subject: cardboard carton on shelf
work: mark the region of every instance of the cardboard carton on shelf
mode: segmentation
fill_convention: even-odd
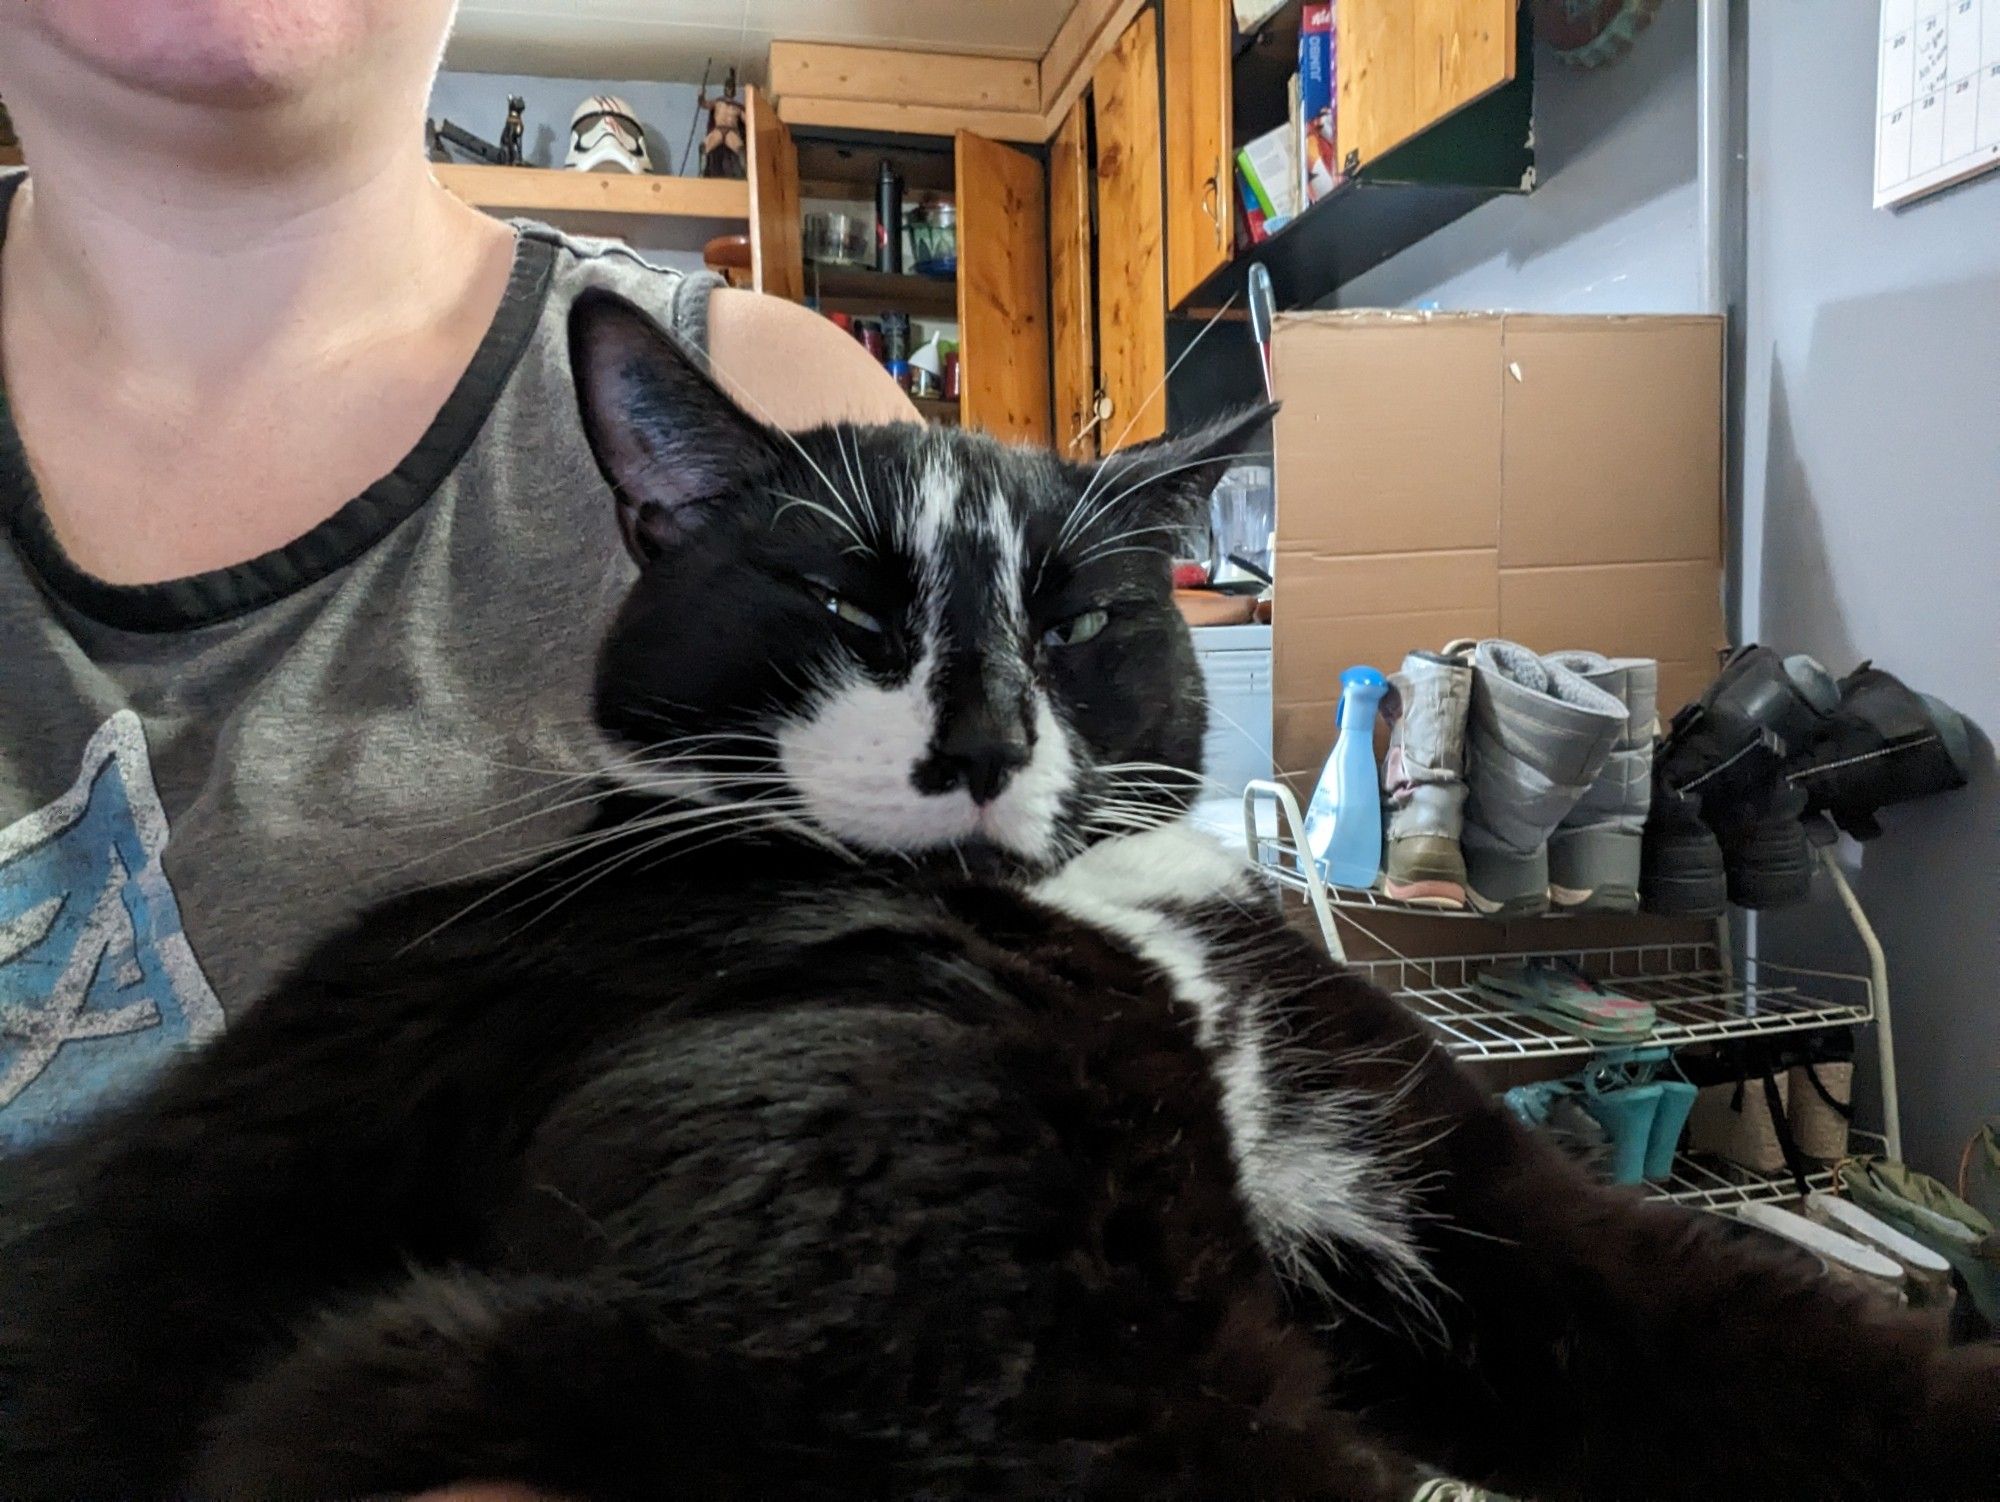
[[[1306,797],[1332,744],[1340,671],[1358,663],[1393,671],[1407,651],[1461,637],[1506,636],[1542,652],[1575,647],[1660,660],[1663,717],[1707,684],[1722,642],[1723,330],[1720,318],[1418,313],[1361,310],[1284,315],[1275,332],[1277,506],[1272,726],[1274,766]]]

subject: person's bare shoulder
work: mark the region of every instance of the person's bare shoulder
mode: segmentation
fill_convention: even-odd
[[[708,339],[713,368],[728,389],[754,413],[787,429],[801,429],[840,420],[868,423],[920,420],[907,397],[862,345],[823,316],[801,305],[743,290],[721,288],[711,295],[708,313]]]

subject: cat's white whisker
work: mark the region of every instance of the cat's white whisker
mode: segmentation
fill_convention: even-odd
[[[708,817],[692,822],[689,828],[668,831],[639,843],[633,850],[616,853],[559,883],[549,895],[548,903],[523,922],[513,933],[517,937],[592,886],[645,856],[658,855],[688,839],[706,834],[735,839],[761,827],[790,828],[791,820],[782,810],[771,810],[751,804],[699,810]],[[530,897],[509,907],[499,909],[496,916],[504,916],[520,908]],[[644,830],[656,830],[659,825],[640,825]]]
[[[769,431],[789,445],[812,470],[836,501],[852,514],[848,500],[796,436],[777,421],[770,410],[755,394],[724,371],[708,350],[690,350],[719,383],[725,386],[730,397],[755,411]]]
[[[1115,451],[1121,449],[1125,440],[1182,365],[1209,334],[1225,317],[1234,305],[1239,293],[1233,290],[1190,340],[1188,344],[1169,364],[1156,384],[1134,408],[1125,426],[1110,447]]]
[[[1140,479],[1114,494],[1107,497],[1097,511],[1098,516],[1110,514],[1124,501],[1139,491],[1170,477],[1220,463],[1228,463],[1255,456],[1255,451],[1244,450],[1225,455],[1210,454],[1194,460],[1155,469],[1147,468]],[[1078,536],[1087,535],[1087,528],[1080,528]],[[1154,530],[1165,531],[1169,529],[1162,527]]]
[[[821,515],[852,539],[855,547],[865,552],[869,547],[860,534],[850,522],[822,503],[806,498],[783,492],[773,493],[786,498],[786,503],[778,509],[771,519],[771,525],[775,527],[790,510],[802,507]]]

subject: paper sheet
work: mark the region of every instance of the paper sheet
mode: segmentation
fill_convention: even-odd
[[[1874,202],[1877,209],[1902,204],[2000,164],[2000,0],[1882,0],[1880,26]]]

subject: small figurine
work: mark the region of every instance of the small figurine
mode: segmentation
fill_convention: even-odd
[[[733,67],[729,70],[721,95],[710,98],[704,90],[700,100],[709,117],[709,129],[701,144],[702,159],[701,176],[708,178],[742,178],[746,176],[744,128],[746,115],[744,105],[737,96],[737,73]]]
[[[522,164],[522,145],[524,134],[524,119],[525,99],[518,95],[510,95],[508,102],[508,112],[499,143],[500,165],[517,166]]]

